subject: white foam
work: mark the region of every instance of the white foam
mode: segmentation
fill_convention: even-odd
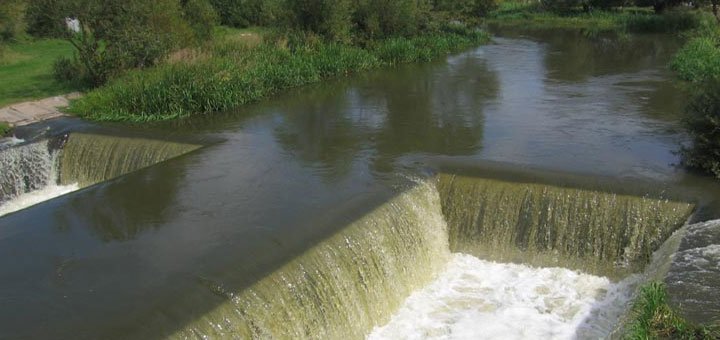
[[[41,189],[20,195],[4,203],[0,204],[0,216],[1,216],[26,208],[39,203],[65,194],[79,189],[78,184],[73,184],[69,185],[52,185],[46,186]]]
[[[534,268],[522,265],[488,262],[465,254],[454,254],[446,270],[433,283],[411,295],[387,325],[375,328],[368,338],[373,340],[384,339],[551,339],[600,338],[608,335],[626,309],[638,277],[631,277],[619,283],[613,283],[607,278],[585,274],[561,268]]]

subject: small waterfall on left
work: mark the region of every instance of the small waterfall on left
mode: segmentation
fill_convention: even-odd
[[[56,147],[57,141],[51,140],[44,140],[35,142],[10,146],[0,151],[0,190],[0,216],[10,213],[77,189],[77,184],[57,185],[57,158],[60,152],[60,148]]]

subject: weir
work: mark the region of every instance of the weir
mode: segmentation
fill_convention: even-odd
[[[198,149],[202,145],[128,137],[121,137],[95,134],[73,133],[68,135],[54,137],[7,147],[0,150],[0,216],[81,188],[118,177]]]
[[[440,174],[393,198],[241,291],[228,291],[221,281],[203,280],[205,288],[225,298],[225,302],[173,333],[172,338],[205,337],[275,338],[332,338],[363,339],[372,328],[385,324],[409,295],[437,278],[449,265],[456,266],[453,253],[467,253],[484,260],[519,262],[536,266],[568,267],[619,279],[631,273],[638,273],[650,260],[652,254],[674,230],[681,227],[693,209],[693,204],[653,198],[617,195],[603,192]],[[562,268],[534,275],[529,268],[502,267],[526,275],[565,276],[586,290],[586,300],[611,288],[603,303],[615,309],[594,317],[603,325],[591,325],[583,331],[594,336],[604,336],[610,333],[625,309],[637,279],[615,286],[602,277],[580,276]],[[569,303],[554,307],[569,319],[567,323],[579,322],[592,310],[591,305]],[[533,288],[541,292],[547,289],[542,282]],[[499,308],[484,306],[476,297],[477,308]],[[490,266],[480,261],[470,266]],[[461,306],[467,303],[461,299],[455,302]]]
[[[685,223],[694,209],[694,204],[664,199],[623,195],[599,191],[530,183],[525,183],[447,174],[441,174],[438,178],[438,187],[443,204],[443,212],[449,227],[451,250],[494,261],[522,263],[537,266],[563,267],[618,279],[632,273],[640,272],[650,260],[652,254],[671,234]]]
[[[60,158],[60,184],[66,184],[77,183],[82,187],[91,185],[117,177],[161,162],[198,149],[201,145],[137,138],[121,137],[91,134],[73,133],[68,137]]]
[[[209,337],[297,339],[304,338],[335,339],[360,339],[365,337],[374,326],[384,324],[411,292],[426,285],[443,269],[450,257],[446,227],[440,208],[440,200],[432,182],[425,182],[401,194],[358,219],[336,234],[326,239],[249,287],[239,292],[225,291],[220,283],[207,282],[207,287],[227,298],[226,302],[174,334],[173,338]]]

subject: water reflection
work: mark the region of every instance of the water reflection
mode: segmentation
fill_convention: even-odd
[[[75,226],[82,225],[91,227],[91,233],[104,242],[119,241],[129,241],[137,238],[141,233],[158,228],[163,225],[174,212],[179,208],[176,202],[178,186],[184,177],[184,169],[176,167],[183,163],[183,158],[174,160],[176,166],[158,165],[147,170],[132,174],[112,182],[103,184],[91,190],[85,190],[77,194],[68,196],[65,208],[56,212],[57,226],[58,230],[68,230]]]
[[[372,169],[379,172],[391,172],[394,168],[393,162],[396,158],[407,154],[418,153],[453,155],[471,155],[481,148],[484,122],[483,109],[486,102],[496,98],[499,88],[497,75],[489,69],[487,63],[474,54],[465,54],[449,59],[447,63],[405,67],[388,72],[375,73],[364,80],[374,86],[348,86],[341,90],[326,87],[316,88],[300,100],[293,101],[291,108],[282,115],[281,122],[276,129],[276,135],[279,143],[305,163],[315,164],[334,171],[327,171],[332,177],[347,173],[360,150],[369,149],[372,154]]]

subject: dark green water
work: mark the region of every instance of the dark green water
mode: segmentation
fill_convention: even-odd
[[[259,306],[242,297],[250,286],[263,294],[263,282],[282,279],[272,275],[277,269],[315,259],[308,249],[337,241],[330,237],[348,225],[385,223],[386,219],[368,213],[396,208],[393,198],[411,188],[412,179],[449,167],[464,172],[482,172],[490,166],[494,173],[522,172],[523,176],[546,178],[534,168],[577,174],[554,176],[553,181],[600,177],[607,182],[652,183],[652,190],[688,197],[701,204],[703,217],[714,217],[719,185],[707,178],[690,174],[676,167],[678,145],[687,140],[678,122],[684,96],[674,88],[665,66],[678,43],[665,36],[639,36],[626,39],[602,38],[590,41],[575,33],[547,32],[525,35],[506,33],[492,44],[434,63],[389,69],[300,89],[231,113],[194,119],[146,130],[146,134],[182,135],[216,143],[197,151],[111,181],[105,182],[0,218],[0,337],[84,338],[181,336],[224,333],[216,328],[228,303],[237,299],[246,312]],[[248,321],[249,334],[264,334],[258,321]],[[359,321],[363,327],[388,317],[378,314]],[[82,125],[86,132],[101,132],[115,127]],[[409,213],[395,224],[416,223],[417,216]],[[418,241],[402,247],[430,247],[418,236]],[[377,254],[399,247],[391,242]],[[304,328],[290,334],[312,336]],[[366,263],[383,263],[370,255]],[[377,301],[378,297],[362,296],[363,301]],[[325,323],[319,315],[313,325]],[[399,303],[390,299],[387,309]],[[394,286],[378,287],[392,292]],[[412,288],[407,282],[396,287]]]

